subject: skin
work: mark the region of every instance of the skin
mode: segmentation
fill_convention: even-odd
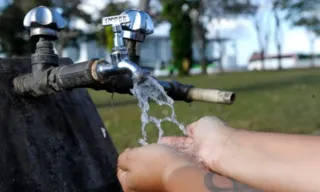
[[[244,191],[248,192],[253,191],[258,191],[246,185],[241,184],[236,181],[212,172],[203,159],[199,158],[201,154],[207,154],[206,142],[202,143],[194,143],[193,137],[196,136],[200,140],[205,141],[207,137],[207,133],[202,135],[193,131],[195,123],[188,126],[188,135],[192,137],[186,137],[176,138],[166,137],[162,140],[163,144],[153,144],[137,148],[128,149],[121,153],[118,159],[118,178],[123,188],[124,192],[142,192],[153,191],[157,192],[168,191],[172,192],[179,191],[191,192],[198,191],[216,191],[214,192],[223,191]],[[220,129],[227,135],[230,132],[226,129]],[[222,121],[217,121],[218,125],[223,125]],[[219,139],[223,141],[224,136]],[[188,180],[193,182],[185,182]]]
[[[215,191],[213,192],[226,191],[230,192],[235,191],[241,191],[245,192],[256,191],[246,185],[243,185],[235,181],[211,172],[199,167],[190,157],[171,147],[159,144],[153,144],[139,148],[128,149],[119,156],[118,167],[118,177],[124,191],[125,192],[164,192],[168,191],[173,192],[193,192],[197,191],[202,192],[208,192]]]
[[[166,191],[170,192],[191,191],[207,192],[232,191],[268,191],[287,192],[304,191],[308,192],[319,191],[320,187],[320,183],[318,177],[320,170],[320,139],[316,136],[310,136],[270,133],[265,133],[234,129],[215,117],[204,117],[188,126],[188,137],[167,137],[163,139],[161,144],[154,144],[134,149],[127,150],[119,156],[118,168],[119,166],[118,177],[125,192]]]

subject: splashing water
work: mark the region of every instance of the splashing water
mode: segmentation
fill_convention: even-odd
[[[173,103],[174,105],[174,100],[168,96],[166,92],[162,86],[152,77],[148,76],[144,82],[139,84],[135,83],[131,91],[133,95],[138,101],[138,105],[142,111],[141,118],[142,125],[141,129],[143,138],[139,139],[139,143],[142,145],[148,145],[147,141],[146,126],[149,123],[154,123],[158,129],[159,134],[158,135],[158,143],[162,137],[164,133],[163,129],[161,127],[161,123],[165,121],[171,122],[177,125],[182,132],[186,135],[186,130],[183,124],[179,123],[176,118],[176,114],[175,113]],[[165,105],[170,107],[172,112],[171,116],[163,118],[158,118],[147,115],[150,108],[149,99],[156,101],[161,106]]]

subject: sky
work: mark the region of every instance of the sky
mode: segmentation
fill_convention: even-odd
[[[220,30],[222,30],[222,34],[224,34],[236,40],[237,49],[238,51],[237,59],[239,65],[246,65],[252,53],[259,50],[259,46],[257,38],[253,24],[250,19],[238,19],[236,20],[224,20],[220,26]],[[293,27],[287,22],[283,22],[283,54],[302,53],[310,53],[310,34],[306,30],[302,28]],[[82,7],[90,13],[97,13],[97,9],[103,8],[109,0],[83,0],[87,5]],[[170,28],[170,24],[166,24],[156,27],[153,35],[168,35]],[[217,24],[213,22],[208,23],[209,37],[214,37],[217,28]],[[274,35],[271,35],[268,53],[272,55],[272,54],[276,54],[276,47],[274,41]],[[317,38],[315,45],[315,52],[320,54],[320,40]],[[131,0],[131,3],[137,5],[140,0]],[[0,7],[4,5],[5,0],[0,0]],[[232,52],[230,44],[228,47],[228,53]],[[271,20],[271,33],[274,29]],[[81,22],[76,24],[82,26]],[[121,1],[123,0],[116,0]]]
[[[259,50],[259,46],[256,33],[254,27],[252,20],[242,18],[244,19],[230,20],[224,20],[220,26],[222,33],[236,40],[238,64],[241,65],[246,65],[252,53]],[[304,28],[300,28],[291,26],[289,22],[283,21],[283,50],[282,54],[305,53],[310,53],[310,35]],[[273,21],[271,18],[270,23],[270,29],[271,33],[270,38],[270,42],[268,52],[271,55],[277,53],[276,47],[274,41],[274,32]],[[156,28],[153,35],[167,35],[170,29],[170,24],[166,24]],[[208,37],[214,37],[216,30],[217,24],[213,22],[208,24],[209,35],[208,33]],[[109,0],[86,0],[89,4],[102,6],[102,3],[107,3]],[[320,40],[317,38],[315,45],[315,52],[320,54]],[[137,5],[140,0],[131,0],[132,3]],[[231,45],[229,45],[228,49],[231,53]],[[265,14],[263,9],[260,14]]]

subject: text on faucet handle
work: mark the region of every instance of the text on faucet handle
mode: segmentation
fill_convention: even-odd
[[[114,16],[104,17],[102,20],[102,25],[104,26],[115,25],[119,25],[121,24],[130,22],[130,19],[128,14],[122,14],[124,15],[120,15]]]

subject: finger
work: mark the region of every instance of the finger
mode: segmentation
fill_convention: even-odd
[[[117,174],[117,176],[124,192],[136,192],[135,188],[135,184],[133,178],[134,178],[132,174],[132,173],[118,169]]]
[[[126,182],[126,178],[127,172],[122,170],[123,169],[119,169],[118,167],[117,172],[117,177],[124,191],[125,191],[125,188],[127,188]]]
[[[118,160],[118,167],[124,171],[129,171],[130,160],[131,162],[132,160],[133,159],[129,157],[132,156],[132,149],[126,149],[124,152],[119,155]]]
[[[179,143],[185,142],[186,137],[177,137],[173,136],[171,137],[162,137],[160,140],[160,144],[163,144],[171,146],[175,146]]]
[[[123,191],[126,192],[134,192],[129,188],[128,181],[128,172],[124,171],[120,169],[118,169],[117,174],[118,179],[121,185]]]
[[[192,154],[193,150],[193,139],[189,137],[164,137],[161,139],[161,143],[167,145],[168,145],[180,151],[181,152],[189,154],[189,155]]]
[[[194,128],[196,127],[197,121],[192,123],[188,125],[187,124],[186,130],[187,128],[187,134],[189,137],[193,137],[194,133]]]

